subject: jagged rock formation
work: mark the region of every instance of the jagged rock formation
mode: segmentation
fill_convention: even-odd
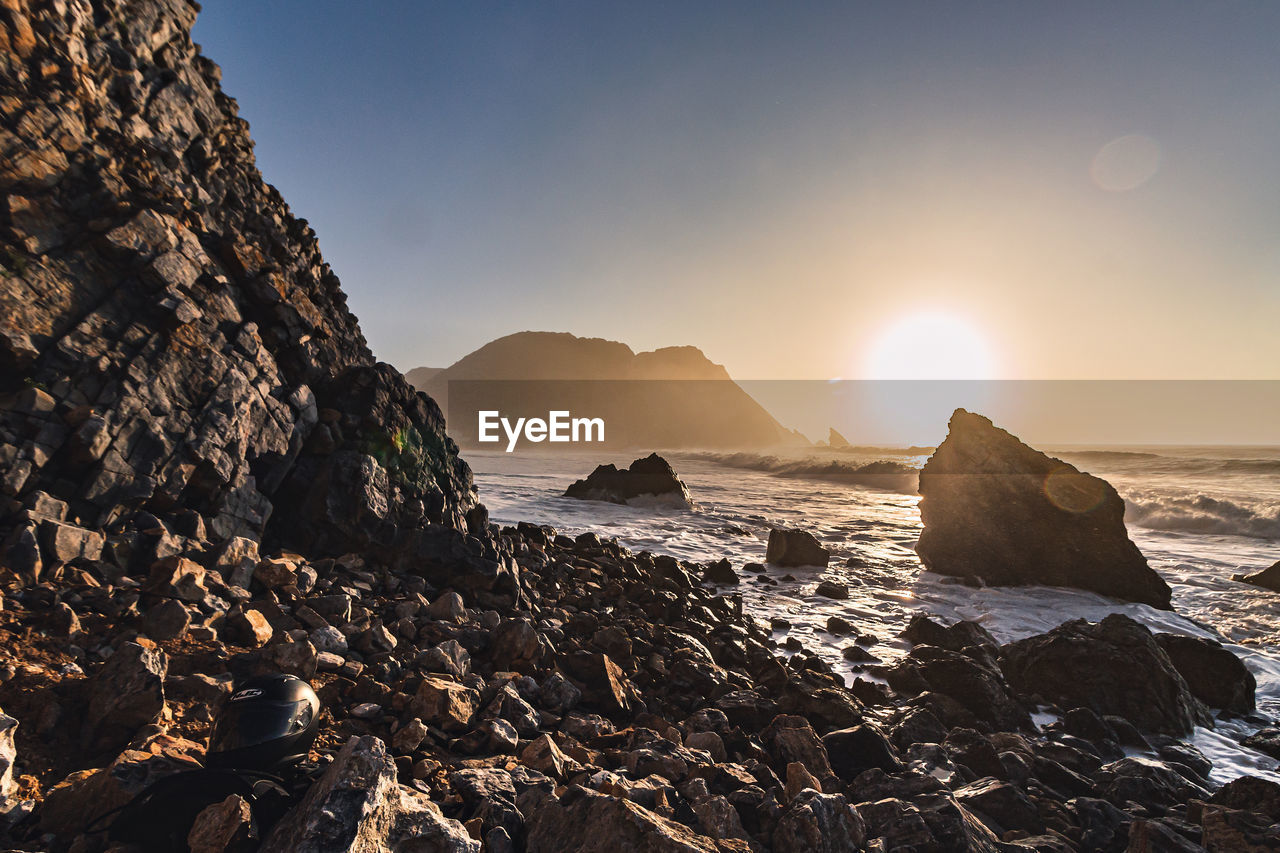
[[[604,447],[713,448],[752,448],[808,442],[785,428],[731,379],[724,367],[711,361],[692,345],[635,353],[624,343],[551,332],[520,332],[492,341],[415,386],[441,402],[449,416],[450,435],[463,447],[486,447],[477,441],[477,410],[496,410],[509,417],[545,417],[549,408],[568,410],[575,416],[604,418],[606,425]]]
[[[916,549],[926,568],[943,574],[976,579],[992,585],[1041,585],[1074,587],[1171,610],[1171,590],[1129,538],[1123,520],[1124,502],[1109,483],[1029,447],[982,416],[958,408],[950,420],[948,436],[924,465],[919,476],[920,510],[923,527]]]
[[[852,447],[846,438],[833,427],[829,428],[829,434],[827,443],[830,448],[835,449],[847,449]]]
[[[390,528],[434,521],[458,526],[473,501],[470,472],[445,436],[440,411],[387,366],[376,364],[306,221],[296,218],[255,167],[247,124],[219,88],[219,70],[189,39],[197,7],[183,0],[6,5],[1,61],[4,98],[0,100],[0,185],[7,200],[0,230],[0,458],[3,526],[13,528],[16,509],[53,497],[67,504],[63,513],[19,520],[19,558],[34,538],[56,557],[97,556],[99,543],[58,525],[112,532],[141,508],[160,516],[182,508],[200,514],[214,539],[245,535],[337,554],[386,539]],[[85,549],[63,554],[70,539]]]
[[[598,500],[621,504],[640,503],[659,503],[688,508],[692,506],[692,500],[688,489],[669,463],[655,452],[646,457],[634,460],[628,468],[620,470],[611,464],[600,465],[585,479],[577,480],[566,489],[564,496],[587,500]]]

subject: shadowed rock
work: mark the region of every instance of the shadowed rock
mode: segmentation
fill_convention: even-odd
[[[1238,713],[1247,713],[1255,709],[1256,679],[1240,658],[1215,641],[1202,638],[1171,634],[1156,634],[1156,639],[1175,667],[1187,682],[1191,692],[1208,706]]]
[[[766,563],[787,567],[808,566],[828,566],[830,554],[811,533],[803,530],[773,528],[770,532],[766,554]]]
[[[1031,448],[984,417],[957,408],[951,419],[948,436],[920,471],[920,508],[923,530],[915,549],[926,567],[938,573],[976,579],[992,585],[1041,585],[1074,587],[1170,610],[1171,591],[1129,538],[1123,522],[1124,502],[1109,483]]]
[[[480,846],[457,821],[444,818],[435,804],[422,794],[398,784],[395,764],[381,740],[365,735],[349,739],[322,777],[313,785],[301,803],[282,819],[262,847],[262,853],[301,853],[337,850],[358,850],[367,853],[387,853],[410,850],[425,853],[478,853]]]
[[[1144,626],[1121,614],[1112,614],[1096,624],[1081,619],[1067,622],[1047,633],[1005,645],[1001,650],[1001,669],[1012,688],[1026,697],[1034,694],[1067,708],[1084,707],[1103,715],[1117,715],[1145,730],[1174,735],[1189,735],[1194,725],[1212,725],[1206,709],[1195,697],[1151,632]]]
[[[1261,571],[1251,574],[1238,574],[1232,576],[1234,580],[1247,583],[1274,591],[1280,592],[1280,560]]]
[[[565,497],[625,504],[650,503],[689,508],[692,504],[689,491],[668,462],[655,452],[646,457],[633,461],[629,468],[620,470],[611,464],[598,466],[585,480],[577,480],[565,490]]]

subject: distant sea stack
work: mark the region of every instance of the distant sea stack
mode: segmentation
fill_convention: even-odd
[[[927,569],[943,574],[977,579],[992,585],[1040,585],[1074,587],[1170,610],[1171,590],[1129,538],[1123,521],[1124,503],[1110,483],[1033,449],[982,416],[958,408],[950,420],[948,436],[922,468],[919,479],[920,509],[923,528],[916,550]]]
[[[589,446],[613,448],[757,448],[808,443],[801,435],[785,428],[731,379],[724,367],[709,360],[698,348],[687,345],[637,353],[624,343],[563,333],[530,331],[512,334],[491,342],[435,374],[409,371],[415,387],[440,401],[446,412],[450,434],[462,447],[494,447],[478,442],[477,411],[497,410],[504,416],[546,418],[550,409],[569,411],[573,416],[604,418],[606,425],[604,442]],[[544,443],[539,449],[560,449]]]
[[[646,457],[634,460],[627,469],[619,469],[611,464],[598,466],[586,479],[576,481],[565,490],[564,497],[603,501],[621,504],[645,504],[674,506],[688,508],[693,505],[689,491],[668,462],[655,452]]]

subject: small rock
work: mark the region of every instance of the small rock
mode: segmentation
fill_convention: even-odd
[[[819,583],[815,590],[815,594],[828,598],[840,600],[844,600],[849,598],[849,593],[848,586],[845,584],[827,580]]]
[[[774,528],[770,532],[766,553],[766,563],[785,567],[802,566],[828,566],[830,552],[822,546],[814,536],[806,531],[796,529]]]

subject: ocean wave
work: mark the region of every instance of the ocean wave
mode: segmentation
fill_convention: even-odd
[[[747,452],[727,453],[707,453],[690,454],[701,460],[732,467],[764,472],[781,476],[829,480],[909,494],[913,494],[917,491],[919,470],[915,467],[898,461],[882,460],[863,463],[807,457],[785,457]]]
[[[1126,498],[1126,521],[1148,529],[1214,535],[1234,535],[1264,539],[1280,539],[1280,505],[1262,503],[1251,506],[1205,495],[1187,496],[1150,496]]]
[[[1217,458],[1201,456],[1189,456],[1138,451],[1102,450],[1056,451],[1062,459],[1082,466],[1100,465],[1105,468],[1109,464],[1124,466],[1130,472],[1153,472],[1163,474],[1211,475],[1263,475],[1280,473],[1280,458]]]
[[[1069,450],[1067,451],[1056,451],[1057,455],[1083,461],[1121,461],[1163,459],[1171,458],[1153,452],[1108,450]]]

